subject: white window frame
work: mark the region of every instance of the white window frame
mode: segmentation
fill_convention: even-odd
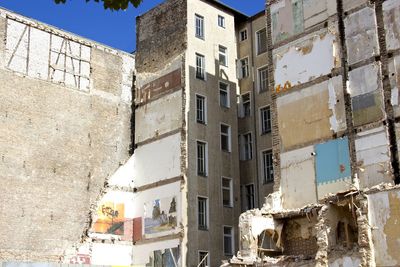
[[[262,170],[261,172],[262,174],[263,184],[273,183],[274,182],[274,178],[273,153],[272,149],[267,149],[260,152],[261,154],[260,158],[261,160],[261,166]],[[270,153],[271,155],[272,176],[272,179],[268,179],[267,175],[267,171],[268,167],[263,163],[267,163],[265,159],[264,161],[264,153]]]
[[[264,135],[272,132],[272,123],[271,110],[270,105],[265,106],[261,107],[259,109],[260,130],[260,135]],[[266,120],[267,122],[269,121],[269,130],[267,126],[265,130],[264,127],[264,122],[263,109],[269,109],[269,119],[268,121],[268,117]]]
[[[208,175],[208,143],[202,140],[196,140],[196,172],[198,176],[207,177]],[[198,147],[199,143],[204,144],[205,146],[204,153],[205,153],[203,161],[204,161],[204,166],[203,166],[205,173],[200,173],[199,170],[199,154]]]
[[[265,27],[255,32],[255,37],[256,43],[255,41],[256,48],[256,52],[257,56],[258,56],[266,52],[267,51],[267,47],[265,47],[265,50],[264,51],[260,51],[260,46],[259,33],[265,30],[266,32],[266,28]],[[266,35],[266,40],[264,41],[267,41],[267,37]],[[266,42],[265,45],[266,46]],[[267,36],[267,33],[266,34]]]
[[[204,41],[204,17],[198,14],[195,14],[195,36],[200,39],[203,39]],[[199,21],[199,26],[198,24]]]
[[[198,261],[199,267],[206,266],[210,266],[210,255],[209,251],[202,250],[198,250]],[[201,266],[200,264],[202,260],[200,253],[205,253],[206,255],[206,259],[202,262]]]
[[[196,70],[195,68],[196,73],[195,74],[197,79],[204,80],[206,80],[205,63],[205,56],[199,53],[195,53],[196,57]],[[199,73],[203,76],[198,76],[198,74]],[[197,63],[200,62],[200,64]],[[199,71],[200,69],[200,73]]]
[[[258,91],[259,93],[268,91],[268,69],[267,65],[265,65],[257,69],[257,83]],[[262,85],[261,78],[261,71],[264,71],[265,69],[266,75],[266,84],[264,89],[261,88],[261,83]]]
[[[227,152],[231,152],[231,126],[227,124],[224,123],[220,123],[220,146],[221,150]],[[223,149],[222,144],[222,136],[225,136],[227,139],[228,145],[228,149]],[[228,133],[223,133],[222,130],[222,126],[224,126],[228,127]]]
[[[240,42],[242,42],[248,39],[248,35],[247,28],[244,29],[239,32],[239,38]],[[244,33],[245,37],[246,38],[242,38],[242,33]]]
[[[239,59],[239,78],[242,79],[248,77],[249,77],[250,74],[249,69],[249,57],[245,57],[241,59]],[[243,65],[242,62],[243,61],[247,61],[247,64]],[[245,72],[245,76],[244,73],[244,72]],[[246,71],[242,71],[244,70]]]
[[[201,230],[208,230],[209,228],[209,201],[208,197],[207,197],[199,195],[197,197],[197,219],[198,229]],[[204,220],[206,225],[205,226],[201,226],[200,223],[200,209],[199,205],[200,199],[205,200],[205,209],[204,214],[205,218],[202,220]]]
[[[244,161],[251,160],[252,160],[253,156],[253,137],[252,132],[248,132],[243,134],[242,133],[239,137],[240,149],[240,160]],[[248,141],[245,136],[250,136],[250,142],[245,142]],[[248,153],[245,152],[247,151]]]
[[[223,225],[223,254],[226,256],[231,256],[233,255],[235,250],[234,245],[234,228],[232,226],[228,225]],[[228,254],[225,250],[225,238],[226,236],[230,236],[231,240],[231,250]],[[225,228],[230,228],[231,230],[231,231],[230,235],[225,234]]]
[[[218,22],[218,26],[224,28],[226,27],[225,17],[221,15],[218,15],[218,19],[217,17]]]
[[[221,200],[222,198],[222,203],[223,207],[227,207],[232,208],[233,206],[233,179],[228,177],[222,176],[221,179],[221,183],[222,195]],[[229,204],[225,204],[224,201],[224,190],[228,190],[229,192]],[[224,186],[224,179],[229,181],[229,186],[227,187]]]
[[[230,108],[230,88],[229,84],[221,81],[220,80],[218,84],[219,90],[219,102],[220,106],[226,108]],[[225,92],[227,97],[226,96],[226,101],[227,101],[226,105],[223,105],[221,101],[222,101],[221,96],[221,91],[223,91]],[[221,88],[220,84],[226,85],[226,89]]]
[[[196,113],[195,111],[196,121],[198,123],[205,124],[206,126],[207,122],[207,100],[206,96],[199,94],[196,93],[195,96],[196,94],[195,102],[196,100]],[[203,109],[202,113],[203,117],[203,120],[199,119],[199,115],[198,98],[202,98],[203,100]]]
[[[246,210],[254,209],[255,207],[255,201],[256,197],[255,192],[255,187],[254,183],[250,183],[245,185],[245,190],[246,206]],[[252,191],[252,195],[250,194],[248,194],[248,189],[251,185]],[[249,196],[252,196],[252,208],[249,202]]]
[[[225,46],[219,45],[218,48],[218,57],[219,65],[226,67],[228,67],[228,55],[227,48]]]

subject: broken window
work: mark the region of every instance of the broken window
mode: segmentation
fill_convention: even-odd
[[[207,251],[198,251],[198,259],[199,265],[198,263],[197,267],[205,267],[210,266],[209,263],[209,252]]]
[[[255,197],[254,184],[248,184],[250,185],[246,185],[246,199],[247,205],[246,210],[254,209],[255,207]]]
[[[252,135],[251,133],[247,133],[239,136],[240,152],[240,160],[248,160],[252,159]]]
[[[268,71],[267,67],[263,67],[263,68],[258,69],[258,82],[259,92],[262,92],[267,90],[268,88]]]
[[[245,30],[240,31],[239,35],[240,37],[240,41],[248,40],[247,39],[247,29],[243,29]]]
[[[245,58],[240,60],[240,69],[239,78],[245,78],[249,76],[249,62],[248,58]]]
[[[220,45],[219,48],[219,64],[223,66],[228,66],[227,55],[227,48]]]
[[[244,117],[247,117],[251,115],[251,104],[250,93],[245,93],[247,94],[243,94],[242,97],[243,114]]]

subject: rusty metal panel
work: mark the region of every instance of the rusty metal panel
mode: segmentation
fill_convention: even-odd
[[[135,101],[137,104],[144,103],[148,101],[156,99],[165,94],[175,91],[181,87],[181,68],[173,71],[153,81],[146,84],[137,90],[136,95],[136,99]]]

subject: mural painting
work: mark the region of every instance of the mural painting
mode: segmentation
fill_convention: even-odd
[[[124,213],[124,208],[125,208],[123,203],[104,202],[98,207],[97,214],[97,219],[93,227],[95,233],[107,234],[120,235],[124,235],[124,220],[125,222]]]
[[[180,252],[179,245],[178,247],[165,249],[161,250],[158,250],[151,252],[149,259],[149,263],[146,264],[146,267],[177,267],[181,266],[180,263]]]
[[[173,230],[177,225],[177,206],[176,197],[168,197],[170,198],[157,199],[151,202],[145,203],[145,213],[144,226],[145,234],[154,234],[162,232],[167,231]]]

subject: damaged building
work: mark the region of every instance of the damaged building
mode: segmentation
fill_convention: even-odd
[[[167,267],[240,266],[399,266],[400,179],[399,157],[400,121],[399,92],[400,82],[400,0],[270,0],[258,14],[248,16],[215,0],[167,0],[137,18],[137,52],[133,55],[108,47],[0,8],[0,78],[2,82],[0,106],[0,176],[7,188],[0,197],[3,204],[0,210],[5,219],[0,221],[0,265],[12,267],[24,262],[29,266],[85,265]]]
[[[240,217],[240,246],[238,254],[224,265],[229,266],[399,266],[400,233],[398,228],[399,172],[398,137],[398,91],[400,78],[396,62],[400,50],[398,33],[400,8],[400,1],[350,1],[280,0],[267,2],[266,12],[268,67],[268,89],[271,95],[272,133],[272,147],[274,171],[274,192],[267,197],[263,207],[243,213]]]

